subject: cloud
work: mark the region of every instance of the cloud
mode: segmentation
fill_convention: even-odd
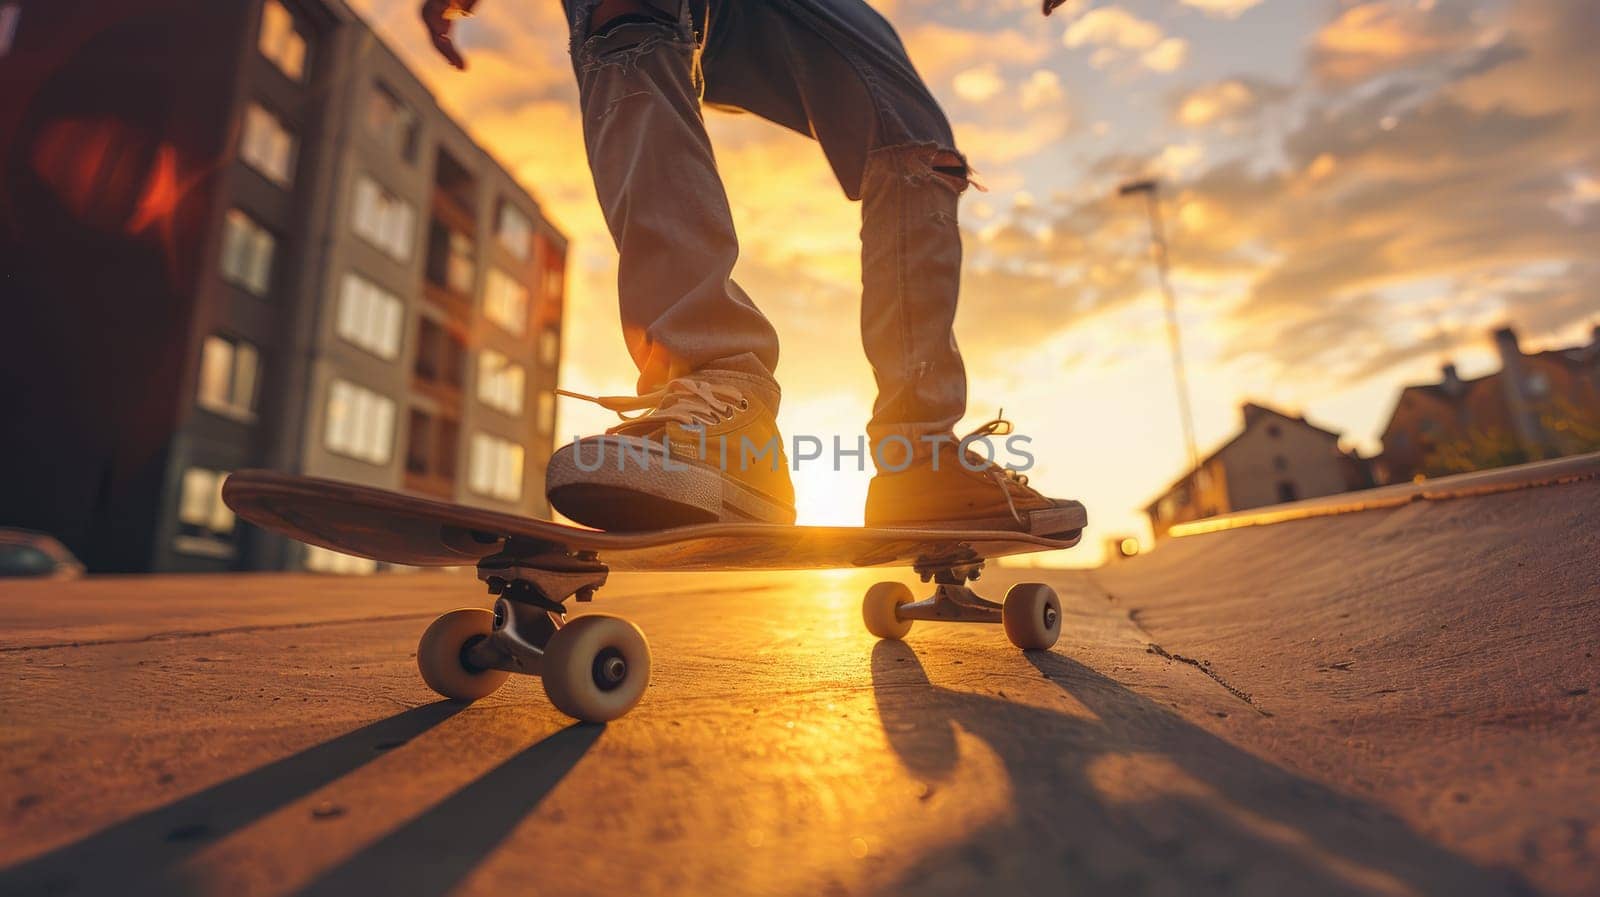
[[[1177,93],[1172,100],[1172,117],[1177,123],[1191,128],[1242,123],[1254,118],[1266,106],[1281,100],[1288,92],[1282,87],[1250,78],[1235,77],[1203,84]]]
[[[1020,100],[1024,110],[1032,110],[1059,102],[1065,97],[1059,76],[1052,70],[1037,70],[1032,73],[1020,88]]]
[[[1160,27],[1115,6],[1095,8],[1076,20],[1064,32],[1063,41],[1068,48],[1094,48],[1088,60],[1094,68],[1104,69],[1131,57],[1147,68],[1159,72],[1171,72],[1180,67],[1187,58],[1188,44],[1183,38],[1167,37]]]
[[[1479,35],[1464,4],[1411,4],[1379,0],[1347,7],[1317,33],[1310,56],[1311,70],[1325,83],[1348,85],[1401,69],[1425,63],[1440,56],[1469,48]]]
[[[1006,88],[1006,81],[1000,76],[998,66],[992,63],[965,70],[957,74],[952,81],[952,86],[958,96],[970,102],[981,103],[988,100],[998,94]]]
[[[1114,46],[1130,50],[1147,50],[1156,46],[1164,37],[1162,30],[1157,26],[1118,7],[1111,6],[1094,9],[1074,21],[1064,33],[1064,44],[1070,48]]]
[[[1150,288],[1140,269],[1107,263],[1110,258],[1142,259],[1137,215],[1104,198],[1121,178],[1159,173],[1163,178],[1175,281],[1188,297],[1213,296],[1202,306],[1222,337],[1219,362],[1264,366],[1276,376],[1322,384],[1371,377],[1506,317],[1535,331],[1571,325],[1600,308],[1600,266],[1589,261],[1600,242],[1600,203],[1590,199],[1600,167],[1600,70],[1592,49],[1600,40],[1600,26],[1557,0],[1523,0],[1463,38],[1460,9],[1400,13],[1395,21],[1375,11],[1338,23],[1338,38],[1319,41],[1313,54],[1339,49],[1338,77],[1323,77],[1292,92],[1239,77],[1200,85],[1173,98],[1172,118],[1189,128],[1252,121],[1239,149],[1171,140],[1147,152],[1100,156],[1074,188],[1033,207],[1000,212],[986,225],[970,289],[998,291],[1032,308],[1008,308],[1007,315],[1080,319],[1142,301]],[[1390,38],[1351,39],[1357,30]]]
[[[1258,5],[1263,0],[1182,0],[1183,5],[1198,9],[1211,16],[1230,19],[1235,18]]]
[[[1157,72],[1171,72],[1181,67],[1187,58],[1188,45],[1185,40],[1178,38],[1167,38],[1139,56],[1139,60],[1147,67]]]
[[[938,82],[959,71],[1001,60],[1014,64],[1037,64],[1047,56],[1050,47],[1042,29],[1027,32],[1011,29],[986,31],[975,28],[961,28],[935,23],[924,23],[904,28],[900,32],[910,58],[924,78],[931,82]]]

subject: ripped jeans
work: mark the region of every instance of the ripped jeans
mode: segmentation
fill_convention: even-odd
[[[596,21],[597,0],[566,0],[586,145],[597,194],[620,255],[618,287],[625,341],[640,373],[641,394],[689,372],[724,371],[771,385],[775,408],[778,340],[771,324],[731,276],[739,251],[730,210],[701,115],[701,103],[747,111],[817,139],[845,194],[862,202],[862,340],[879,389],[867,433],[874,443],[899,435],[921,451],[931,444],[920,437],[948,435],[965,410],[966,374],[953,334],[962,251],[955,213],[969,174],[946,117],[916,72],[892,26],[861,0],[622,0],[629,14]]]

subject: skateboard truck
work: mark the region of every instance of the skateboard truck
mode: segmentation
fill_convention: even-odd
[[[863,616],[869,632],[883,639],[903,639],[910,631],[914,621],[924,621],[1002,624],[1010,641],[1023,650],[1046,650],[1056,643],[1062,622],[1059,596],[1045,583],[1020,583],[1009,589],[1003,604],[978,596],[966,583],[979,578],[984,561],[963,550],[918,558],[912,567],[922,580],[936,583],[934,595],[917,601],[909,588],[901,582],[882,582],[870,587],[863,603]]]
[[[487,584],[490,593],[512,601],[531,604],[555,613],[565,613],[564,601],[574,596],[579,602],[592,600],[594,592],[606,582],[609,569],[593,552],[572,553],[545,545],[524,546],[511,541],[500,553],[484,558],[477,565],[478,578]]]
[[[471,667],[539,675],[546,646],[553,633],[565,624],[565,600],[589,601],[606,580],[610,569],[592,552],[571,552],[541,544],[528,545],[509,542],[503,551],[481,560],[477,567],[478,577],[497,598],[492,633],[463,647],[462,660]]]
[[[935,593],[929,598],[898,606],[896,616],[903,621],[915,620],[994,623],[1001,622],[1002,605],[981,597],[964,584],[979,579],[983,560],[961,563],[919,561],[913,568],[924,582],[933,581],[936,585]]]
[[[470,669],[495,670],[533,675],[540,675],[546,646],[551,636],[564,625],[564,613],[544,609],[532,604],[500,597],[494,607],[493,628],[489,635],[470,642],[462,648],[461,656],[464,666]]]

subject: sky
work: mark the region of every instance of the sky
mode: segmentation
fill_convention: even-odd
[[[1525,350],[1586,342],[1600,308],[1600,5],[1594,0],[1408,0],[1362,3],[1333,0],[1072,0],[1045,19],[1036,0],[879,0],[947,114],[985,192],[968,190],[961,203],[966,259],[957,332],[971,380],[965,432],[1004,410],[1039,458],[1029,478],[1046,493],[1085,501],[1092,522],[1083,547],[1047,562],[1098,563],[1105,537],[1150,534],[1140,509],[1186,468],[1186,454],[1143,204],[1116,196],[1117,185],[1133,177],[1159,177],[1201,453],[1237,431],[1242,401],[1264,402],[1344,434],[1346,447],[1371,455],[1402,385],[1434,381],[1447,360],[1471,377],[1498,367],[1487,334],[1502,323],[1518,327]],[[525,184],[572,241],[561,385],[585,393],[631,394],[635,374],[622,341],[616,306],[616,255],[601,219],[586,166],[561,6],[556,0],[484,0],[458,33],[470,68],[459,74],[433,54],[409,0],[354,0],[353,4],[412,66],[444,106]],[[743,247],[736,276],[780,331],[783,431],[856,437],[870,413],[873,379],[859,347],[859,208],[841,194],[820,151],[810,140],[751,116],[705,112]],[[801,523],[859,524],[869,472],[808,467],[795,477]],[[614,421],[607,412],[563,398],[557,428],[563,438],[598,431]]]

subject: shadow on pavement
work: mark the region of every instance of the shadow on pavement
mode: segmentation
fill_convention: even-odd
[[[0,873],[6,895],[81,893],[175,893],[185,888],[177,868],[188,856],[290,803],[358,769],[397,744],[418,736],[459,712],[463,706],[443,700],[396,714],[173,802],[138,815]]]
[[[1429,841],[1379,806],[1338,793],[1240,749],[1074,660],[1052,653],[1027,655],[1030,663],[1083,706],[1064,712],[932,685],[914,652],[902,642],[877,643],[871,661],[875,696],[888,741],[907,768],[934,784],[955,774],[960,756],[955,726],[984,741],[1005,766],[1012,790],[1010,813],[950,844],[936,844],[885,893],[1136,894],[1140,893],[1347,894],[1357,893],[1524,894],[1535,890],[1514,872],[1483,869]]]
[[[403,894],[409,897],[428,897],[450,893],[548,795],[598,740],[605,726],[577,723],[542,739],[313,881],[299,892],[300,897]],[[537,866],[539,858],[529,858]]]

